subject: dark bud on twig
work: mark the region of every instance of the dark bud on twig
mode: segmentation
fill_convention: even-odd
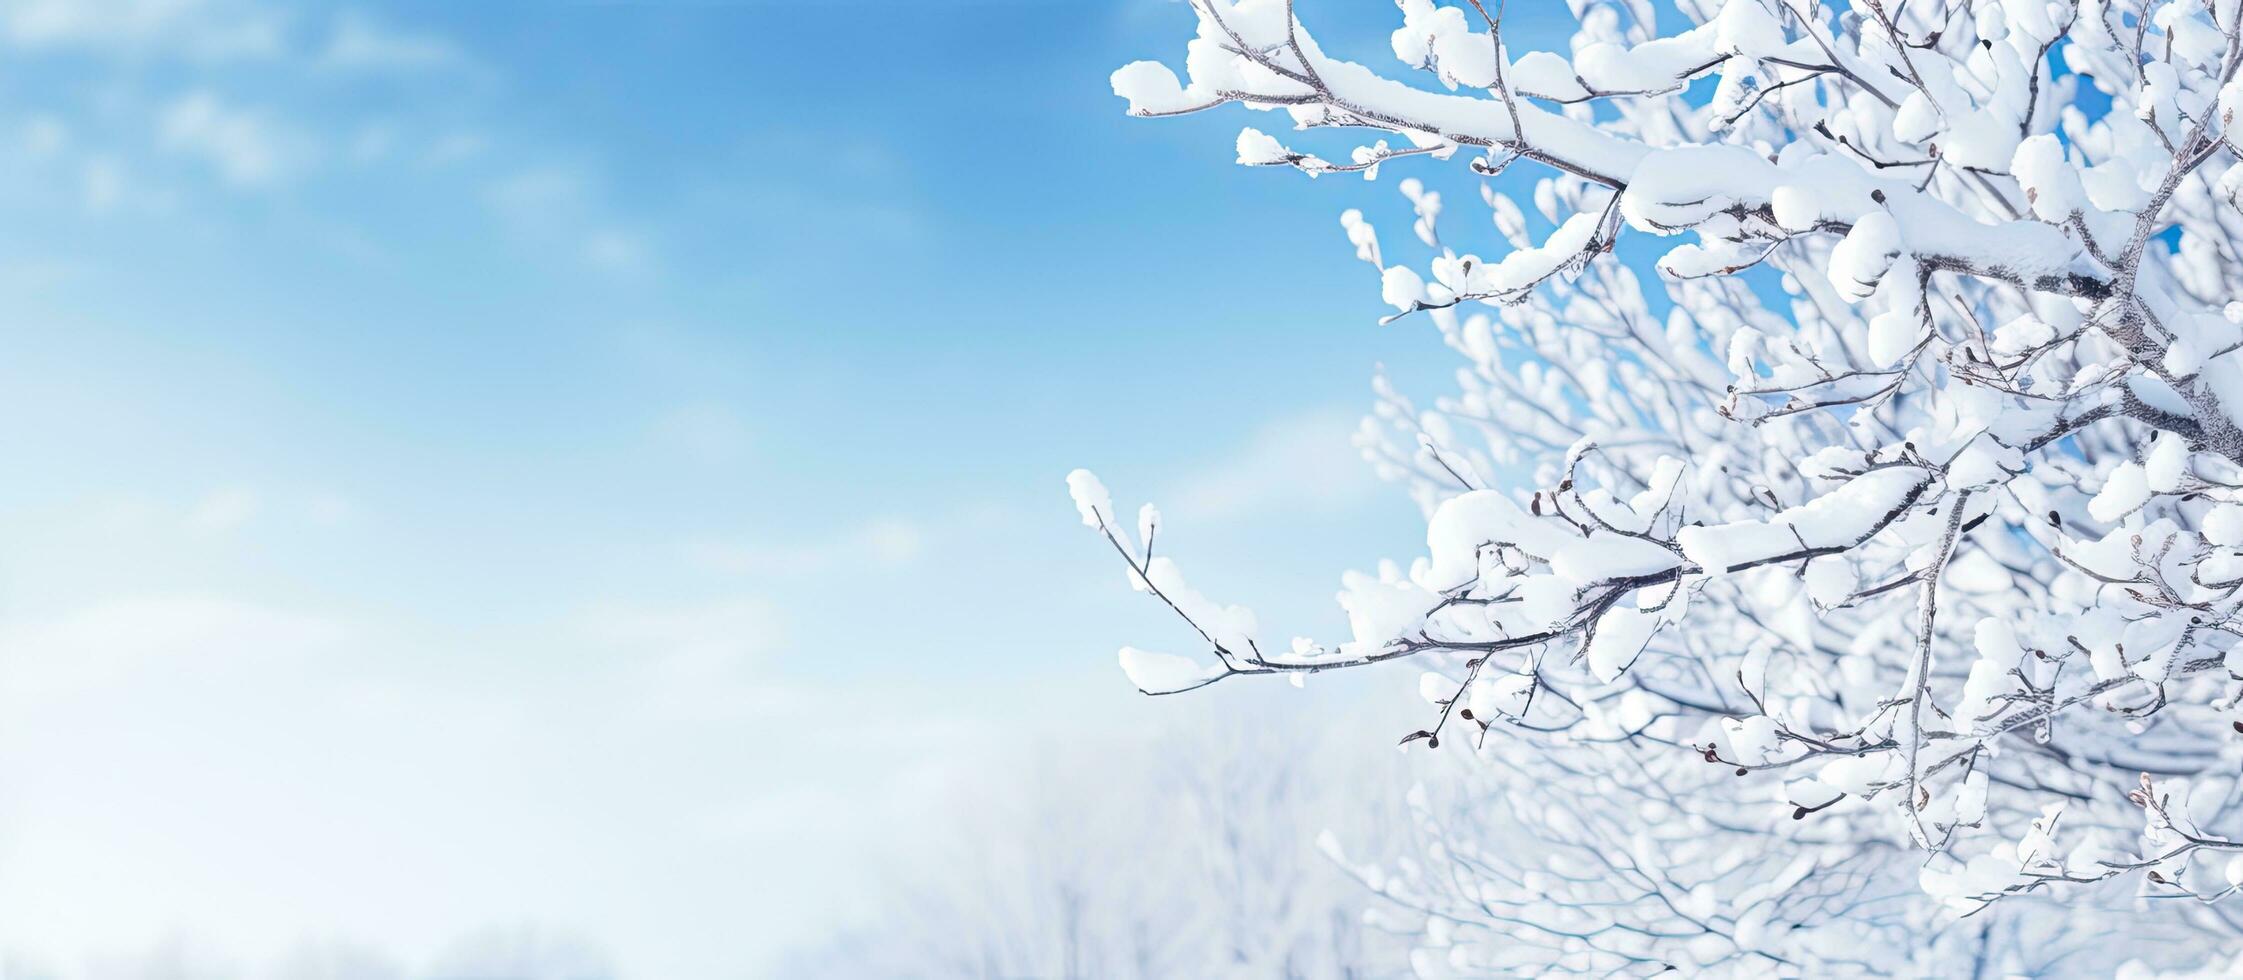
[[[1465,720],[1469,721],[1474,719],[1474,714],[1470,708],[1465,708],[1460,710],[1460,716]]]
[[[1735,776],[1742,777],[1748,775],[1749,769],[1742,767],[1740,767],[1735,770]]]

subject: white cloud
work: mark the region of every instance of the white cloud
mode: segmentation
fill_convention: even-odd
[[[0,662],[0,700],[12,718],[34,705],[52,707],[57,699],[85,696],[100,698],[104,690],[118,683],[144,685],[157,678],[228,672],[258,660],[331,648],[342,633],[336,625],[319,618],[218,597],[178,595],[118,599],[99,603],[43,622],[0,626],[0,648],[9,652]]]
[[[455,130],[435,139],[421,155],[421,163],[430,166],[445,166],[474,158],[488,151],[491,141],[484,133],[462,130]]]
[[[90,213],[101,214],[113,211],[124,201],[128,185],[122,164],[112,156],[93,156],[85,161],[80,171],[80,195],[83,206]]]
[[[29,154],[42,157],[53,156],[66,148],[70,141],[70,130],[65,122],[53,116],[41,113],[33,115],[24,121],[22,129],[23,147]]]
[[[161,112],[158,127],[158,145],[167,150],[201,158],[214,167],[225,180],[237,186],[248,187],[270,184],[297,170],[308,151],[306,140],[259,112],[234,106],[209,91],[195,91],[175,99]]]
[[[635,276],[652,271],[656,255],[652,241],[645,233],[617,226],[603,201],[597,181],[580,169],[556,166],[526,168],[487,184],[483,198],[495,215],[523,239],[541,242],[575,242],[575,258],[591,268],[614,275]]]
[[[482,200],[525,245],[550,250],[552,257],[629,282],[657,271],[664,253],[650,223],[622,210],[592,177],[557,154],[513,139],[501,121],[473,107],[501,90],[485,83],[497,74],[456,40],[402,23],[390,12],[307,7],[271,0],[0,0],[0,46],[17,62],[70,59],[70,72],[89,74],[103,83],[75,85],[99,100],[98,110],[72,109],[63,121],[0,112],[0,126],[15,124],[24,157],[51,161],[60,200],[76,200],[88,213],[167,212],[207,190],[165,165],[163,157],[194,162],[233,189],[268,188],[316,176],[328,163],[355,163],[358,168],[447,167],[478,159],[500,177],[487,182]],[[432,101],[425,86],[398,86],[395,81],[424,76],[439,79],[445,90]],[[189,71],[139,69],[151,62],[186,61]]]
[[[239,528],[257,515],[262,505],[261,498],[253,491],[243,488],[236,487],[217,490],[206,495],[191,508],[185,522],[188,529],[198,534],[209,535],[223,534]]]
[[[927,549],[927,532],[919,525],[899,519],[883,518],[870,521],[825,541],[776,545],[731,543],[707,540],[690,543],[687,549],[696,562],[706,568],[730,574],[784,576],[833,572],[890,571],[906,567],[921,558]]]
[[[360,935],[421,961],[462,930],[483,922],[579,922],[599,930],[645,922],[636,911],[653,906],[670,919],[755,893],[750,869],[776,837],[737,840],[714,854],[697,820],[738,807],[772,777],[756,750],[805,716],[796,706],[824,702],[764,685],[756,663],[783,635],[777,606],[751,597],[677,606],[612,606],[540,628],[495,658],[473,644],[427,653],[374,620],[343,619],[228,598],[159,594],[0,622],[0,780],[13,794],[0,839],[0,963],[77,962],[161,948],[169,937],[194,936],[198,963],[233,963],[196,976],[297,976],[250,967],[284,957],[295,937]],[[658,962],[675,928],[639,937],[638,959]],[[677,868],[713,860],[724,863],[683,886]],[[726,945],[713,942],[699,954],[723,958]]]
[[[332,492],[321,492],[312,495],[304,504],[305,516],[316,526],[333,526],[347,523],[356,517],[358,510],[356,503],[349,498]]]
[[[1223,519],[1268,513],[1320,515],[1338,514],[1372,497],[1379,484],[1351,442],[1359,419],[1347,411],[1325,410],[1278,421],[1260,430],[1247,445],[1219,463],[1188,476],[1157,499],[1164,511],[1204,519]]]
[[[643,237],[630,232],[614,229],[599,229],[588,234],[585,239],[584,250],[586,260],[595,267],[618,274],[638,274],[648,271],[653,261],[650,247]]]
[[[251,487],[234,485],[211,490],[180,510],[178,501],[161,507],[147,500],[136,498],[111,502],[104,507],[103,524],[120,528],[127,517],[141,524],[160,511],[176,515],[179,527],[191,535],[207,538],[219,538],[239,531],[263,517],[290,519],[313,527],[334,527],[354,521],[360,511],[356,501],[337,492],[322,490],[305,493],[268,494]]]
[[[152,131],[157,151],[200,161],[236,189],[269,186],[311,172],[330,146],[370,159],[373,150],[386,158],[394,143],[412,139],[424,163],[445,163],[471,155],[448,112],[430,112],[425,101],[407,100],[412,118],[428,120],[431,131],[383,132],[370,141],[367,126],[344,127],[313,108],[337,86],[364,87],[361,79],[342,76],[442,73],[454,87],[477,64],[465,50],[443,36],[402,30],[354,9],[329,15],[274,0],[0,0],[0,44],[17,63],[48,56],[86,57],[86,69],[105,76],[104,84],[76,86],[99,94],[100,110],[74,113],[67,127],[37,116],[23,130],[29,156],[64,160],[78,183],[74,194],[90,212],[109,213],[126,204],[159,203],[170,199],[137,151],[142,134]],[[249,62],[262,104],[242,105],[218,87],[236,82],[235,62]],[[190,67],[183,88],[172,73],[139,70],[148,61],[183,61]],[[105,124],[129,124],[133,130],[105,132]]]
[[[776,648],[783,638],[783,618],[776,603],[759,597],[740,597],[692,605],[602,604],[589,609],[580,622],[584,632],[596,641],[640,655],[650,655],[670,669],[701,673],[727,672],[750,663],[757,656]]]
[[[754,430],[740,412],[730,406],[718,403],[698,403],[673,409],[662,414],[653,424],[654,439],[664,447],[680,452],[701,463],[714,464],[737,460],[753,442]]]
[[[0,38],[23,49],[75,48],[163,55],[202,63],[276,57],[285,50],[286,20],[283,12],[256,4],[218,0],[6,0],[0,3]]]
[[[23,50],[78,50],[173,58],[200,63],[260,60],[305,64],[325,70],[356,72],[413,72],[462,68],[473,64],[469,56],[448,38],[398,29],[356,9],[335,14],[321,43],[309,43],[311,31],[299,29],[298,10],[289,4],[256,0],[0,0],[0,40]]]
[[[662,717],[716,720],[760,716],[787,703],[786,692],[769,684],[762,668],[786,640],[786,619],[779,604],[762,596],[749,595],[683,604],[601,603],[577,616],[577,631],[618,660],[613,663],[623,681],[639,695],[638,706]]]
[[[558,167],[538,167],[518,171],[492,182],[485,190],[485,198],[489,205],[503,217],[511,221],[531,222],[552,216],[557,211],[583,208],[587,194],[587,178],[577,171]]]
[[[1084,701],[1076,689],[976,691],[909,674],[817,681],[790,674],[788,607],[754,594],[692,602],[606,602],[522,631],[475,629],[459,637],[407,606],[345,616],[227,598],[158,595],[54,612],[14,609],[0,630],[0,781],[12,793],[0,839],[0,963],[117,964],[118,976],[151,976],[182,961],[166,938],[192,936],[194,976],[314,976],[288,956],[308,937],[348,937],[392,951],[397,962],[429,966],[462,931],[484,923],[541,922],[582,927],[630,976],[754,976],[756,961],[862,896],[862,882],[885,866],[864,841],[927,842],[926,803],[961,773],[998,770],[1013,712]],[[713,909],[769,927],[746,939],[694,926]],[[1131,698],[1098,669],[1091,691]],[[893,719],[910,719],[909,751],[896,748]]]
[[[468,63],[464,53],[449,40],[437,36],[401,31],[382,24],[357,11],[347,11],[338,16],[327,44],[317,59],[318,64],[331,70],[420,72],[457,67]]]
[[[856,537],[855,547],[877,567],[896,567],[916,560],[924,550],[924,536],[916,526],[899,521],[880,521],[863,528]]]
[[[433,856],[461,845],[460,810],[531,742],[494,722],[510,705],[462,697],[438,684],[386,684],[380,676],[397,658],[396,644],[378,644],[362,623],[237,598],[175,594],[111,600],[49,614],[35,613],[0,626],[0,779],[15,792],[0,850],[10,874],[0,881],[0,961],[30,943],[80,963],[162,946],[169,937],[193,936],[199,947],[264,959],[289,938],[364,923],[420,946],[470,920],[456,897],[422,898],[450,910],[391,911],[432,874],[472,888],[456,862]],[[402,703],[385,712],[372,696],[403,690]],[[238,964],[194,976],[252,976]],[[495,863],[506,841],[479,832]]]

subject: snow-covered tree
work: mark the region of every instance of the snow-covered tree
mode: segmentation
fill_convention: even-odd
[[[1185,583],[1149,505],[1130,529],[1089,472],[1068,477],[1080,513],[1128,563],[1131,583],[1176,610],[1204,645],[1193,657],[1123,649],[1122,666],[1148,694],[1178,693],[1244,675],[1320,672],[1413,658],[1426,665],[1430,719],[1405,742],[1464,742],[1596,760],[1561,767],[1575,806],[1655,835],[1665,814],[1732,823],[1739,840],[1784,843],[1825,870],[1890,849],[1931,898],[1960,914],[2030,895],[2035,909],[2105,901],[2113,884],[2161,901],[2150,921],[2233,927],[2221,899],[2243,886],[2236,608],[2243,603],[2243,306],[2229,301],[2243,284],[2243,0],[1853,0],[1678,0],[1682,29],[1662,34],[1650,0],[1571,0],[1579,28],[1566,52],[1510,48],[1498,3],[1403,0],[1392,50],[1416,84],[1325,53],[1288,0],[1198,0],[1185,80],[1157,61],[1126,65],[1112,79],[1134,115],[1163,117],[1233,104],[1288,116],[1295,129],[1384,132],[1317,154],[1245,128],[1237,161],[1322,175],[1453,165],[1490,179],[1520,165],[1545,169],[1525,205],[1483,181],[1494,235],[1443,236],[1441,194],[1404,179],[1425,259],[1393,255],[1359,212],[1341,224],[1396,317],[1423,317],[1466,362],[1457,391],[1422,411],[1384,381],[1359,443],[1383,474],[1405,483],[1427,513],[1426,548],[1410,563],[1342,577],[1352,637],[1269,646],[1250,611],[1209,600]],[[1860,966],[1880,920],[1822,912],[1855,935],[1827,964]],[[1640,275],[1615,249],[1684,235]],[[2010,949],[2032,945],[2013,916]]]
[[[1544,733],[1511,728],[1467,753],[1450,748],[1406,797],[1415,822],[1376,840],[1341,829],[1322,839],[1326,853],[1380,898],[1371,921],[1415,940],[1411,972],[1424,977],[1511,975],[1646,975],[1675,969],[1731,975],[2070,976],[2111,974],[2127,966],[2199,968],[2232,946],[2232,930],[2142,907],[2119,883],[2013,898],[1960,923],[1944,916],[1913,880],[1922,860],[1905,842],[1856,835],[1844,820],[1796,821],[1776,807],[1740,805],[1725,790],[1733,771],[1672,754],[1612,751],[1613,728]]]
[[[1374,900],[1316,854],[1318,832],[1328,830],[1361,841],[1387,841],[1401,822],[1403,773],[1371,762],[1389,751],[1352,731],[1231,700],[1202,712],[1170,713],[1152,737],[1117,743],[1060,739],[983,783],[949,780],[956,799],[930,802],[930,822],[947,828],[947,846],[897,856],[895,878],[862,913],[862,925],[799,952],[776,972],[789,978],[1028,977],[1073,978],[1252,977],[1344,978],[1394,975],[1401,948],[1392,935],[1365,927],[1363,909]]]
[[[603,951],[590,940],[569,932],[533,926],[485,928],[455,941],[437,956],[426,972],[432,980],[483,980],[487,978],[506,978],[510,980],[612,980],[618,974]]]

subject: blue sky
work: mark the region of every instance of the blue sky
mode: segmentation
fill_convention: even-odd
[[[843,921],[889,849],[913,850],[942,832],[912,814],[959,773],[1005,765],[1020,741],[1134,732],[1170,710],[1127,691],[1112,650],[1183,645],[1179,629],[1127,591],[1110,555],[1076,523],[1060,478],[1088,464],[1127,501],[1160,500],[1173,549],[1209,593],[1257,606],[1272,637],[1337,628],[1336,573],[1414,551],[1413,507],[1372,482],[1346,442],[1380,362],[1429,399],[1452,366],[1424,323],[1379,328],[1376,278],[1348,250],[1335,215],[1360,205],[1400,243],[1408,214],[1389,181],[1322,180],[1230,165],[1236,128],[1277,121],[1236,111],[1162,123],[1124,118],[1105,77],[1133,58],[1180,59],[1191,16],[1166,0],[920,4],[287,4],[254,0],[16,0],[0,4],[0,427],[0,772],[0,952],[55,971],[171,944],[217,964],[261,964],[307,942],[355,942],[418,962],[473,929],[532,925],[583,934],[636,976],[750,975],[792,941]],[[1325,46],[1378,63],[1395,14],[1379,4],[1319,3]],[[1456,186],[1451,220],[1484,229],[1470,186]]]

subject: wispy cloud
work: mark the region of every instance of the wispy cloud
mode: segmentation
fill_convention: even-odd
[[[325,526],[339,525],[353,520],[359,513],[356,502],[345,496],[331,492],[321,492],[312,495],[304,504],[304,514],[314,525]]]
[[[8,0],[0,3],[0,38],[16,47],[35,50],[69,48],[171,57],[198,63],[275,58],[285,52],[288,17],[282,8],[224,0]]]
[[[79,196],[86,211],[95,214],[105,214],[115,211],[126,202],[131,187],[124,164],[115,156],[102,154],[88,157],[79,168]]]
[[[649,271],[653,265],[653,256],[649,242],[642,235],[616,228],[595,228],[585,233],[583,239],[584,257],[588,263],[607,272],[624,275],[634,275]]]
[[[167,150],[200,158],[210,164],[228,183],[243,187],[266,185],[285,178],[303,166],[310,154],[310,140],[259,111],[237,106],[206,90],[196,90],[174,100],[160,113],[158,145]]]
[[[61,103],[9,120],[0,106],[0,125],[17,123],[26,155],[65,183],[59,196],[94,214],[158,213],[196,200],[208,181],[236,191],[268,190],[328,175],[335,160],[446,166],[474,157],[493,140],[472,110],[463,110],[461,83],[490,73],[486,65],[449,37],[402,28],[359,8],[308,8],[267,0],[0,0],[0,47],[20,71],[55,69],[102,85],[80,84]],[[449,97],[430,102],[425,89],[391,84],[430,77],[443,78]],[[630,259],[610,242],[596,255],[618,266]],[[142,70],[151,63],[178,63],[187,73],[168,70]],[[183,171],[171,161],[195,164]]]
[[[0,625],[0,644],[10,655],[0,659],[0,703],[8,703],[10,716],[19,717],[29,703],[49,704],[58,698],[97,695],[113,683],[143,684],[188,673],[235,670],[246,662],[331,648],[343,633],[337,624],[316,617],[222,597],[190,595],[165,595],[110,600],[44,622]]]
[[[65,976],[311,976],[311,971],[249,968],[277,962],[291,935],[324,935],[372,921],[388,940],[425,948],[488,915],[544,920],[556,904],[519,882],[551,862],[516,843],[530,826],[572,819],[581,838],[598,820],[560,815],[567,807],[512,800],[492,783],[520,782],[524,771],[576,773],[567,783],[533,783],[539,791],[568,792],[589,764],[563,724],[567,699],[525,683],[496,695],[457,680],[410,675],[392,669],[402,644],[375,623],[229,597],[173,594],[103,601],[49,618],[0,622],[0,712],[0,776],[22,793],[1,844],[12,872],[0,895],[0,960],[13,970],[45,952],[101,967]],[[460,975],[515,975],[518,964],[470,942]],[[445,880],[444,892],[407,916],[392,911],[435,876]],[[512,828],[460,820],[463,807],[512,811]],[[638,642],[677,637],[687,623],[657,618]],[[721,616],[690,628],[688,634],[727,630],[741,621]],[[685,780],[665,786],[673,805],[702,787]],[[476,869],[512,865],[494,875],[471,870],[445,855],[473,854]],[[600,780],[627,777],[614,760],[598,760]],[[199,912],[207,904],[229,909],[224,917]]]
[[[624,691],[637,691],[637,698],[624,701],[655,719],[720,722],[763,717],[789,707],[794,700],[786,688],[772,684],[766,673],[769,658],[787,642],[787,622],[779,604],[762,596],[746,595],[689,604],[603,603],[590,608],[576,620],[584,636],[625,661],[615,664]]]
[[[728,574],[780,576],[825,573],[839,571],[890,571],[912,564],[927,552],[929,535],[921,525],[894,518],[875,519],[824,540],[783,544],[746,544],[707,540],[692,542],[688,547],[689,554],[700,566]]]
[[[221,541],[267,524],[286,534],[313,528],[337,528],[362,517],[359,501],[329,489],[283,490],[240,484],[225,484],[191,497],[159,497],[136,493],[117,494],[86,502],[75,525],[110,538],[125,537],[166,546],[183,538],[199,542]]]
[[[0,130],[54,187],[42,198],[76,203],[87,214],[117,217],[214,214],[228,205],[212,188],[241,193],[317,187],[340,177],[363,178],[398,169],[459,168],[484,186],[483,203],[520,246],[623,283],[651,283],[664,265],[659,221],[624,208],[598,178],[583,145],[547,141],[510,130],[498,108],[500,70],[451,36],[399,24],[376,8],[301,7],[274,0],[0,0],[0,50],[16,62],[102,85],[74,84],[58,104],[11,116],[11,106],[0,105]],[[163,70],[139,70],[150,63],[172,63]]]
[[[1323,410],[1277,421],[1261,429],[1243,449],[1183,479],[1160,498],[1163,509],[1199,518],[1222,519],[1270,513],[1322,515],[1337,514],[1372,497],[1379,484],[1351,442],[1359,417],[1343,410]]]
[[[715,402],[702,402],[669,409],[654,421],[653,434],[657,443],[703,464],[719,464],[738,460],[753,442],[755,430],[741,412],[728,405]]]
[[[485,189],[484,198],[491,208],[509,220],[528,222],[542,220],[558,210],[573,210],[585,206],[589,179],[577,170],[551,166],[540,166],[520,170],[495,179]]]
[[[345,11],[338,16],[325,46],[317,56],[317,63],[324,68],[340,71],[423,72],[464,66],[470,62],[463,51],[449,40],[438,36],[401,30],[384,24],[359,11]]]
[[[219,535],[238,529],[256,516],[262,505],[262,500],[255,492],[244,488],[235,487],[214,491],[199,500],[190,511],[185,522],[188,529],[201,535]]]
[[[186,61],[204,65],[255,61],[284,62],[340,72],[414,73],[471,68],[475,60],[449,38],[401,29],[360,9],[343,7],[324,19],[299,6],[267,0],[0,0],[0,42],[27,51],[77,50]]]
[[[585,633],[599,642],[638,651],[657,651],[662,659],[679,663],[729,668],[776,647],[783,637],[782,618],[776,603],[757,597],[743,597],[690,605],[602,604],[589,609],[579,621]]]
[[[583,168],[543,165],[525,168],[492,180],[484,189],[483,200],[496,217],[524,239],[544,243],[574,244],[575,259],[600,272],[629,277],[644,276],[657,268],[653,243],[646,234],[621,227],[604,204],[598,182]]]

